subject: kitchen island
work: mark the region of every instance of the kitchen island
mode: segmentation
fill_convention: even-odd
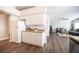
[[[27,31],[23,31],[22,34],[22,40],[25,44],[26,43],[38,46],[42,47],[47,43],[47,39],[46,32],[45,30],[25,30]]]

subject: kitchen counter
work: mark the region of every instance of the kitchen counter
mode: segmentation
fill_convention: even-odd
[[[47,37],[45,31],[46,30],[35,30],[37,31],[33,30],[25,30],[27,31],[22,31],[22,41],[26,43],[38,46],[43,47],[46,42],[47,44]]]
[[[22,32],[31,32],[38,33],[42,33],[46,30],[41,29],[31,30],[26,29],[28,30]]]

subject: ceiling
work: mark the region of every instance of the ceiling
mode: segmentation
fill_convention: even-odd
[[[21,10],[19,11],[26,9],[32,8],[36,6],[16,6],[16,9]]]

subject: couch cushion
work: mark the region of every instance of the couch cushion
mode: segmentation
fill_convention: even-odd
[[[73,31],[69,31],[69,33],[70,35],[79,36],[79,32]]]
[[[79,32],[79,29],[76,29],[76,32]]]

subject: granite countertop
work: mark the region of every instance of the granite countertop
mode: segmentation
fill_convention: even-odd
[[[31,32],[38,33],[42,33],[46,30],[42,29],[28,29],[25,31],[22,32]]]

